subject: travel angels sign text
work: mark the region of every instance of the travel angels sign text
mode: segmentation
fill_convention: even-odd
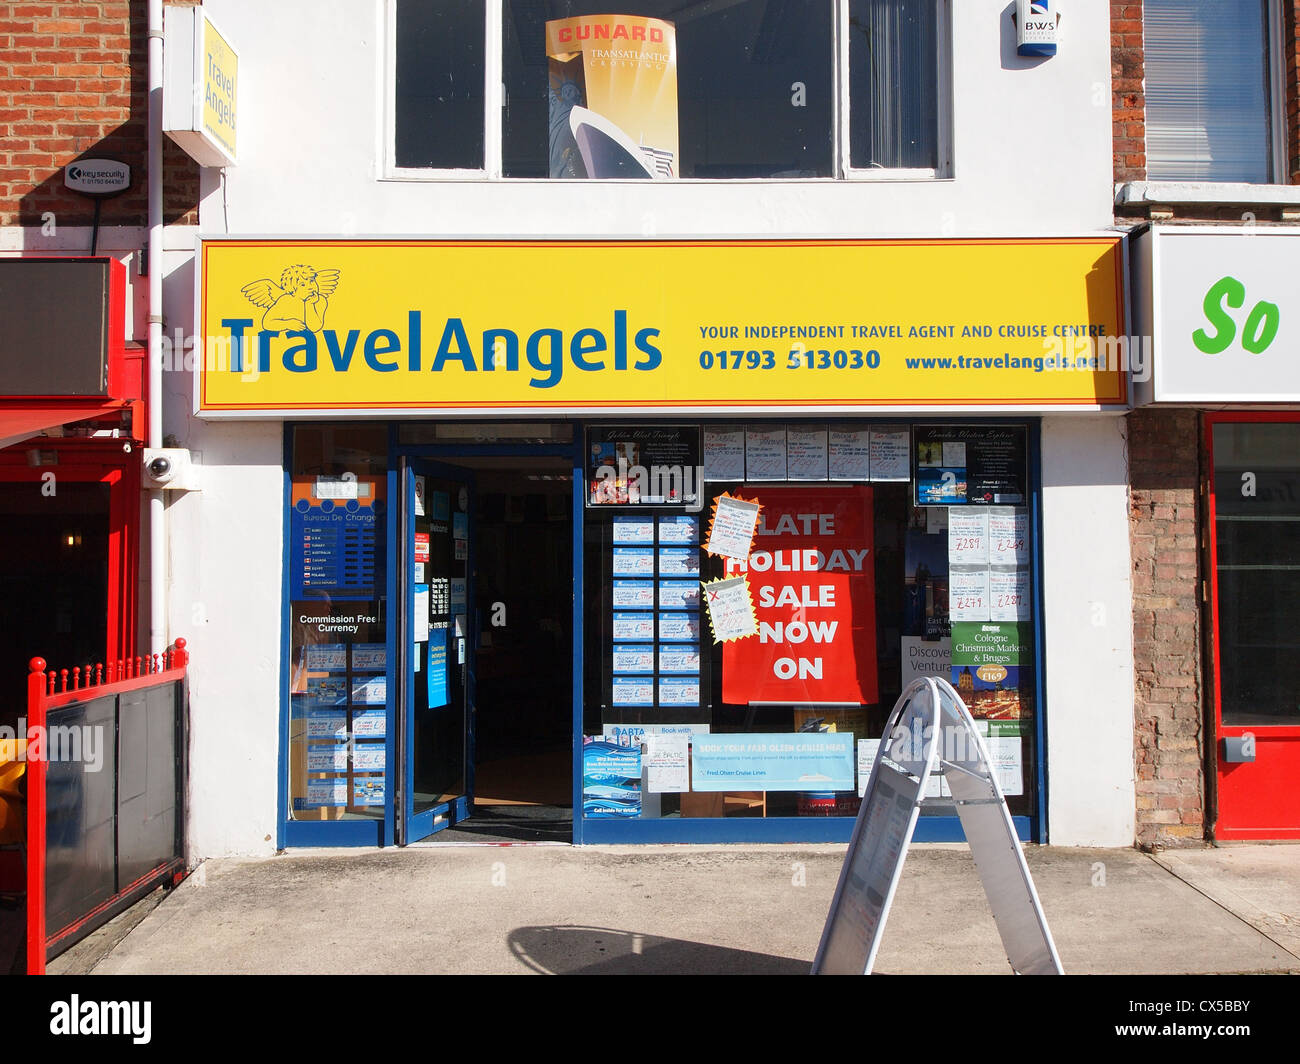
[[[1118,237],[1003,241],[594,241],[204,240],[200,246],[197,409],[206,413],[533,409],[583,411],[616,408],[807,408],[916,405],[1049,407],[1123,403],[1126,395],[1123,368],[1096,364],[1097,341],[1123,330]]]

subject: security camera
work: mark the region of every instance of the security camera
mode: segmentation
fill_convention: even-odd
[[[197,471],[194,467],[190,450],[182,448],[144,448],[142,456],[142,464],[145,489],[161,488],[186,491],[197,490]]]
[[[175,468],[170,458],[164,455],[159,455],[151,460],[146,467],[150,479],[159,484],[164,484],[170,481],[174,474]]]

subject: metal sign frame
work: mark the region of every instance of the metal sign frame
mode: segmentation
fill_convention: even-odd
[[[947,680],[924,677],[911,682],[900,696],[889,717],[835,891],[812,969],[813,974],[869,974],[873,967],[930,776],[941,771],[948,785],[1011,967],[1018,974],[1064,974],[1059,957],[985,745],[964,702]]]

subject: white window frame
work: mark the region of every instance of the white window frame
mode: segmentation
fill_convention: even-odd
[[[837,172],[829,177],[797,178],[680,178],[673,184],[806,184],[840,181],[929,181],[952,177],[952,94],[953,90],[951,0],[935,0],[938,88],[936,93],[938,162],[937,168],[855,168],[850,165],[849,122],[850,93],[849,62],[849,0],[828,0],[834,4],[832,16],[832,60],[835,64],[832,106],[832,164]],[[485,181],[554,182],[548,178],[516,178],[503,176],[503,112],[504,108],[503,59],[504,39],[503,0],[485,0],[484,125],[484,166],[477,168],[429,168],[399,167],[396,163],[396,11],[399,0],[385,0],[382,15],[384,54],[379,86],[382,141],[380,147],[381,181]]]
[[[1268,61],[1269,65],[1268,82],[1270,93],[1270,123],[1272,164],[1270,178],[1272,184],[1289,184],[1287,121],[1287,103],[1283,47],[1285,28],[1280,0],[1268,0],[1266,27],[1269,36]]]

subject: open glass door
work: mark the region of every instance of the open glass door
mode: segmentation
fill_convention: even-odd
[[[400,574],[403,610],[400,640],[402,685],[398,701],[396,820],[398,845],[409,844],[465,819],[471,814],[473,787],[474,655],[470,548],[473,481],[470,471],[427,461],[402,459],[402,514]]]

